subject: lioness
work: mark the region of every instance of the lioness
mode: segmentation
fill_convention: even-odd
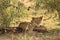
[[[18,28],[22,28],[24,31],[33,30],[34,27],[39,25],[40,24],[42,20],[42,16],[40,17],[35,17],[37,18],[33,17],[32,18],[31,22],[21,22],[18,26]]]

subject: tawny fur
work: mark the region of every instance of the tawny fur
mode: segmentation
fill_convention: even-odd
[[[37,18],[33,17],[32,18],[31,22],[21,22],[18,27],[21,28],[26,31],[29,30],[33,30],[33,28],[41,23],[42,19],[42,17],[35,17]]]
[[[47,28],[45,26],[41,25],[39,27],[35,26],[36,27],[32,30],[38,32],[43,32],[41,33],[47,32]]]

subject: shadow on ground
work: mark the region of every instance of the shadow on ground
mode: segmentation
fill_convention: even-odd
[[[24,33],[15,33],[17,34],[9,33],[1,34],[0,36],[0,40],[56,40],[60,40],[60,30],[54,29],[52,30],[51,30],[47,33],[43,33],[39,32],[41,33],[34,32],[28,33],[30,32]],[[13,39],[11,38],[13,37]],[[12,35],[13,35],[13,36],[12,36]]]

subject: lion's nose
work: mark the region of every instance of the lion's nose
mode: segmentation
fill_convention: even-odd
[[[29,30],[28,26],[27,28],[26,26],[26,30]]]

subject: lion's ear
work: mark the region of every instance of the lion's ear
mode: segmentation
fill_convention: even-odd
[[[35,19],[33,16],[32,19]]]
[[[42,19],[44,17],[42,16],[38,18]]]

